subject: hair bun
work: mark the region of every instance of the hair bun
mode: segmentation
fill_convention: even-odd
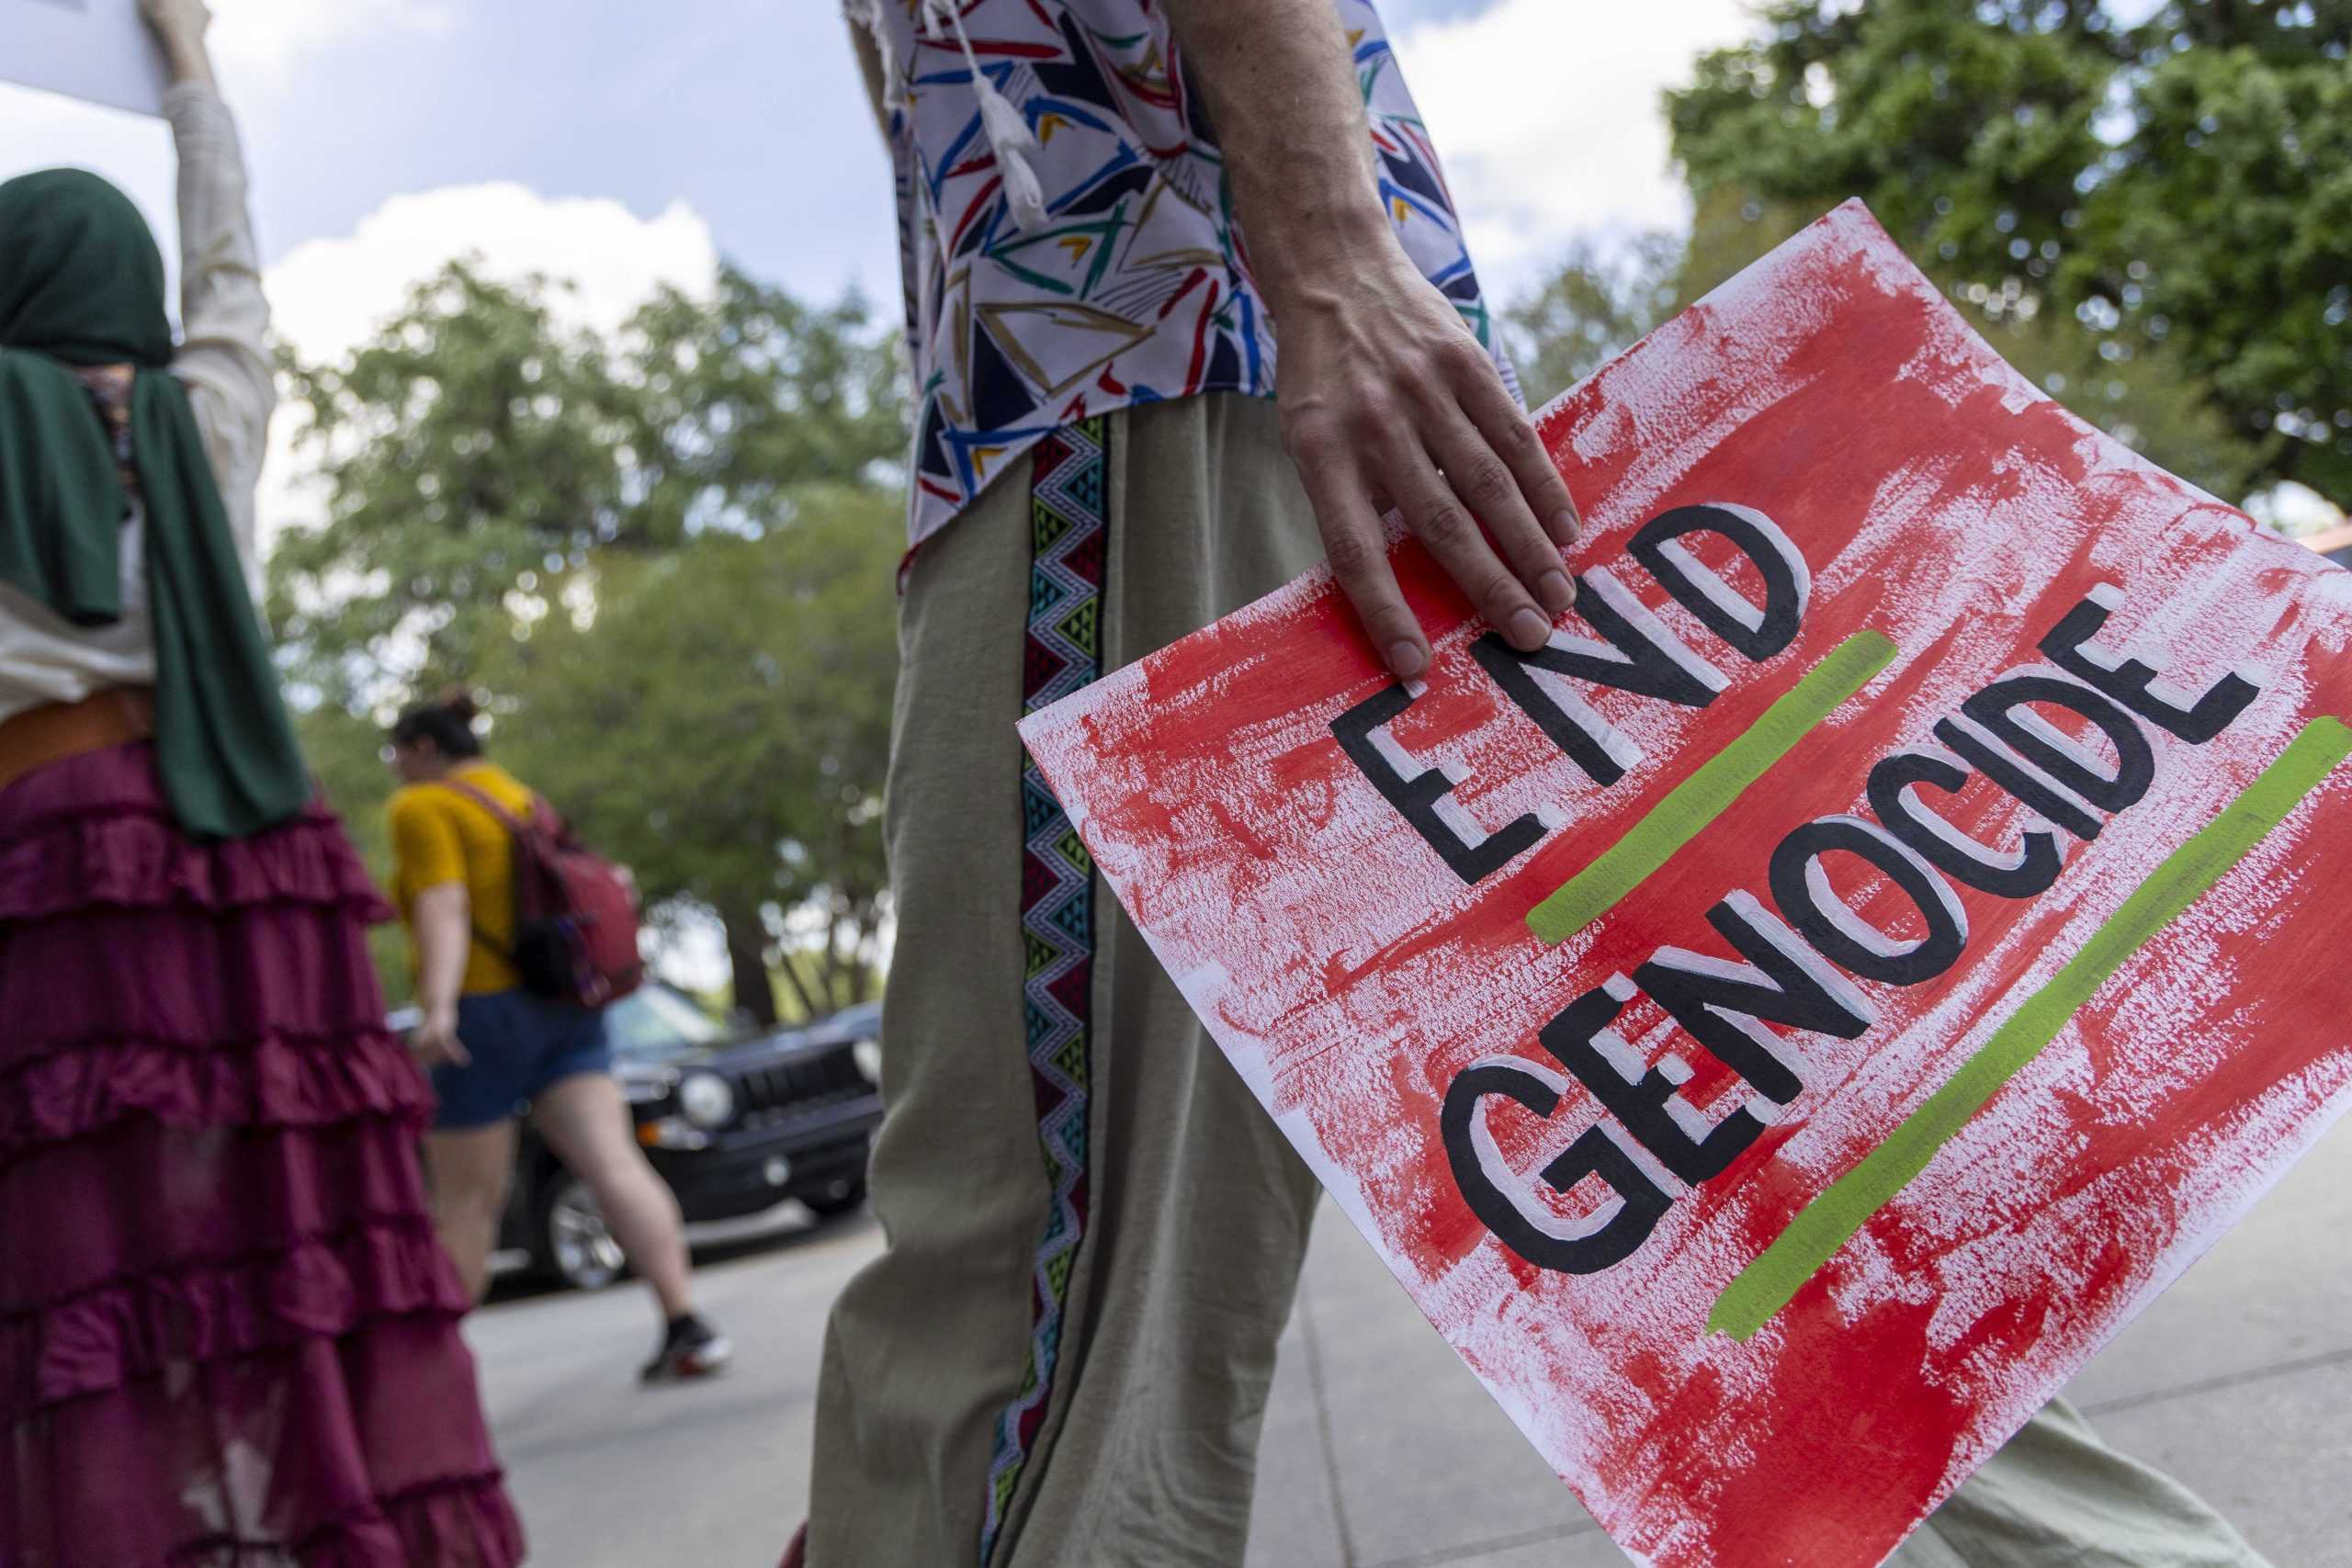
[[[436,704],[463,723],[469,724],[481,713],[481,707],[473,693],[464,685],[453,683],[443,691]]]

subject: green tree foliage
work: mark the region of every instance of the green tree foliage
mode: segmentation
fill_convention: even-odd
[[[515,286],[487,279],[461,260],[420,286],[378,336],[336,365],[284,367],[301,421],[297,447],[312,457],[329,495],[325,527],[288,531],[270,559],[270,611],[299,676],[346,704],[473,677],[481,649],[593,555],[673,550],[704,528],[752,532],[786,513],[794,486],[888,479],[903,452],[893,354],[854,298],[818,310],[726,267],[709,302],[665,288],[612,344],[560,322],[552,298],[570,286],[537,276]]]
[[[779,947],[788,955],[781,969],[798,1011],[821,1014],[870,994],[887,884],[878,825],[896,663],[891,579],[903,537],[901,504],[893,491],[839,486],[799,491],[788,518],[752,537],[712,536],[684,550],[600,565],[592,610],[560,611],[522,630],[483,670],[496,694],[493,738],[500,759],[552,795],[587,840],[631,866],[650,903],[713,911],[727,930],[738,1005],[772,1021],[766,977]]]
[[[896,355],[869,324],[865,307],[854,297],[824,308],[808,306],[729,267],[722,270],[715,299],[702,302],[665,287],[633,321],[627,373],[639,389],[630,456],[646,487],[639,510],[649,535],[671,539],[707,525],[751,533],[792,515],[795,491],[808,485],[898,484],[906,445]]]
[[[397,782],[382,760],[383,730],[372,718],[334,705],[320,705],[295,714],[298,735],[305,756],[327,798],[341,815],[351,841],[381,883],[390,874],[390,854],[385,807]],[[413,990],[406,938],[395,922],[373,929],[369,946],[390,1001],[396,1006],[413,999]]]
[[[510,595],[579,565],[592,549],[672,547],[680,536],[673,521],[630,503],[631,439],[641,426],[636,399],[594,336],[560,328],[550,310],[544,279],[515,288],[489,280],[460,261],[414,289],[403,312],[337,366],[282,366],[303,421],[298,446],[314,458],[329,496],[325,527],[290,530],[277,542],[269,565],[271,616],[300,675],[338,703],[373,700],[469,673],[479,647],[503,628]]]
[[[2171,0],[2132,27],[2094,0],[1874,0],[1871,5],[1782,0],[1766,8],[1760,41],[1702,57],[1693,84],[1667,98],[1674,148],[1702,204],[1726,201],[1756,220],[1768,211],[1814,212],[1860,195],[1915,258],[2007,335],[1995,340],[2025,368],[2061,378],[2068,402],[2224,495],[2293,479],[2343,502],[2352,493],[2352,0]]]
[[[1670,234],[1652,233],[1640,236],[1620,255],[1610,255],[1587,240],[1576,243],[1532,296],[1505,310],[1503,330],[1506,345],[1532,405],[1540,406],[1563,392],[1653,329],[1675,310],[1682,244]]]
[[[724,920],[741,1005],[764,1020],[776,1012],[765,972],[781,952],[797,1003],[813,1012],[867,989],[884,887],[877,817],[893,669],[893,569],[903,539],[899,468],[905,449],[892,346],[854,299],[815,309],[726,268],[708,300],[664,290],[612,341],[560,324],[557,282],[498,283],[458,263],[421,287],[375,339],[334,365],[287,367],[327,502],[327,525],[283,537],[271,562],[271,600],[311,755],[375,865],[383,870],[381,726],[400,705],[454,679],[489,690],[496,753],[558,804],[601,847],[631,863],[660,915],[700,908]]]

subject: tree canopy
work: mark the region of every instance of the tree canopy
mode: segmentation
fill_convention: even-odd
[[[1809,216],[1860,195],[1917,261],[2011,335],[1998,345],[2064,377],[2076,409],[2127,426],[2155,455],[2226,496],[2296,479],[2343,504],[2352,493],[2352,0],[2171,0],[2132,26],[2095,0],[1872,0],[1871,5],[1782,0],[1765,8],[1758,41],[1702,57],[1692,85],[1667,96],[1672,144],[1700,203]],[[2127,396],[2163,404],[2136,423],[2113,417]]]
[[[807,953],[814,962],[781,969],[799,1010],[818,1014],[862,998],[876,975],[874,944],[888,887],[878,826],[897,659],[891,584],[904,531],[897,496],[867,487],[801,493],[793,517],[748,538],[720,535],[657,558],[615,558],[598,570],[592,610],[551,614],[485,662],[500,756],[526,779],[542,780],[590,840],[629,865],[654,907],[684,905],[718,915],[727,931],[738,1003],[757,1013],[771,955],[785,948]]]
[[[766,976],[779,961],[797,1006],[818,1012],[858,998],[870,985],[885,897],[877,817],[895,668],[893,571],[903,540],[899,483],[904,447],[893,345],[854,299],[815,308],[728,267],[707,299],[664,289],[611,339],[563,324],[557,281],[497,282],[459,262],[422,285],[374,338],[334,364],[285,367],[326,497],[326,525],[287,534],[270,560],[271,601],[311,756],[380,868],[381,725],[400,705],[456,681],[488,693],[492,751],[554,802],[592,843],[631,864],[661,919],[699,910],[724,923],[741,1005],[765,1021],[777,1011]]]
[[[346,705],[472,677],[482,651],[517,617],[537,614],[548,586],[599,556],[673,551],[706,531],[752,534],[790,516],[797,486],[890,482],[904,447],[892,347],[854,299],[815,309],[728,266],[707,301],[664,288],[612,342],[561,321],[553,298],[571,286],[541,277],[502,284],[461,260],[415,288],[402,311],[339,364],[283,366],[300,419],[297,449],[311,457],[328,495],[324,527],[288,531],[270,558],[270,611],[297,675]]]

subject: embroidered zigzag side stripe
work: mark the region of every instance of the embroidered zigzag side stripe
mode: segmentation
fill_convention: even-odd
[[[1094,888],[1091,859],[1036,768],[1024,758],[1021,794],[1023,813],[1022,917],[1025,952],[1024,1017],[1041,1149],[1052,1195],[1051,1210],[1033,1263],[1033,1331],[1021,1391],[997,1419],[979,1560],[989,1560],[1048,1404],[1071,1269],[1089,1214],[1089,1124]],[[1032,592],[1024,647],[1023,713],[1033,712],[1091,682],[1101,673],[1100,613],[1108,536],[1105,481],[1108,421],[1097,417],[1047,434],[1032,449]]]

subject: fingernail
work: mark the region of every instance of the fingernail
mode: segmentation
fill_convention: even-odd
[[[1581,521],[1574,511],[1564,511],[1555,515],[1554,522],[1554,534],[1564,541],[1575,539],[1581,532]]]
[[[1426,666],[1427,657],[1419,645],[1409,639],[1399,638],[1390,644],[1387,649],[1387,661],[1394,673],[1401,679],[1411,679],[1419,675]]]
[[[1531,650],[1546,641],[1551,629],[1549,624],[1542,615],[1532,608],[1521,607],[1510,615],[1508,626],[1510,640],[1524,650]]]
[[[1538,582],[1538,595],[1544,604],[1555,617],[1567,610],[1574,601],[1575,594],[1573,585],[1564,571],[1555,570],[1544,573]]]

